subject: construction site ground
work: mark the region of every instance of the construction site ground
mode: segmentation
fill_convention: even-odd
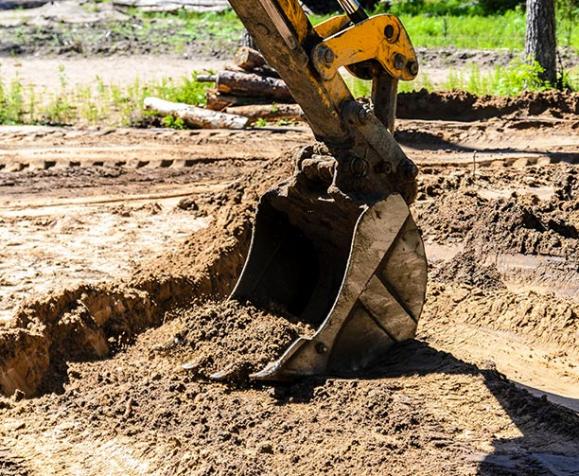
[[[356,379],[312,379],[285,385],[254,384],[246,376],[280,354],[306,326],[225,299],[241,269],[248,246],[254,208],[260,194],[293,172],[292,150],[312,142],[311,133],[303,126],[242,131],[183,131],[151,129],[0,127],[0,386],[8,396],[0,399],[0,473],[9,475],[58,474],[104,475],[149,474],[576,474],[579,463],[579,197],[579,124],[576,117],[545,113],[540,117],[500,117],[470,122],[399,120],[397,139],[421,168],[419,197],[412,210],[425,238],[430,269],[428,297],[416,340],[397,346],[381,363]],[[209,375],[224,368],[231,375],[228,383],[213,383]]]

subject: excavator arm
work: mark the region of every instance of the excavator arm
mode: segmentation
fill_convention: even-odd
[[[409,38],[401,22],[393,15],[377,15],[369,19],[355,0],[341,0],[347,14],[332,18],[314,28],[297,0],[231,0],[231,4],[252,36],[267,61],[276,69],[287,84],[294,98],[301,106],[316,138],[328,146],[344,170],[350,169],[353,174],[345,173],[342,182],[347,188],[358,189],[364,193],[399,192],[410,202],[414,197],[414,182],[417,171],[415,166],[405,155],[388,130],[394,127],[397,80],[413,80],[418,72],[417,58]],[[355,76],[373,80],[374,110],[355,101],[343,78],[338,72],[340,68],[348,68]],[[374,169],[380,171],[380,176],[374,177],[369,171]]]
[[[417,168],[406,156],[393,137],[397,84],[399,80],[412,80],[418,72],[418,63],[408,35],[398,19],[390,15],[379,15],[369,18],[355,0],[339,0],[346,13],[313,27],[297,0],[229,0],[264,56],[286,82],[294,98],[301,106],[318,142],[307,147],[296,157],[297,167],[294,175],[260,198],[248,258],[231,298],[284,314],[311,325],[316,331],[295,341],[280,358],[251,377],[263,380],[281,380],[310,375],[355,374],[377,361],[395,343],[413,337],[425,298],[427,266],[421,237],[408,208],[415,196]],[[373,105],[355,100],[340,73],[343,67],[359,78],[373,80]]]

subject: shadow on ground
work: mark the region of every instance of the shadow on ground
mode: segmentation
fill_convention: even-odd
[[[460,374],[482,377],[485,384],[523,435],[522,437],[514,439],[497,438],[493,441],[494,451],[481,458],[478,463],[478,474],[487,476],[496,475],[540,475],[573,476],[579,475],[579,452],[575,452],[579,445],[579,415],[571,410],[551,403],[544,397],[536,397],[492,368],[485,369],[459,359],[449,353],[438,350],[421,341],[409,341],[394,348],[384,360],[363,376],[368,379],[394,378],[415,375],[419,376],[437,373],[452,375]],[[276,395],[280,403],[306,403],[313,397],[315,389],[324,383],[324,379],[310,379],[290,387],[284,386],[276,387]],[[555,441],[552,438],[553,433],[561,437]]]

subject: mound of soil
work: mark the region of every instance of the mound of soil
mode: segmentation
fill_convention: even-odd
[[[475,190],[463,190],[458,191],[438,192],[441,196],[419,205],[416,211],[416,219],[430,240],[444,243],[462,241],[471,229],[479,216],[481,208],[488,202],[477,194]]]
[[[480,218],[473,223],[471,229],[466,236],[466,246],[476,249],[479,254],[489,254],[495,252],[520,253],[530,255],[544,255],[565,257],[576,260],[579,256],[579,230],[573,225],[566,222],[565,218],[556,213],[543,213],[539,204],[527,206],[520,203],[516,196],[510,199],[496,201],[480,208]]]
[[[289,385],[246,388],[203,382],[195,371],[180,368],[189,351],[185,345],[168,352],[159,351],[158,344],[179,330],[193,337],[199,331],[191,331],[190,317],[142,334],[136,345],[107,362],[71,366],[70,379],[62,395],[48,394],[36,401],[22,402],[13,410],[1,410],[4,424],[12,426],[12,438],[3,438],[14,453],[28,455],[22,467],[41,461],[45,469],[62,462],[61,442],[73,440],[78,430],[71,422],[83,421],[82,438],[92,441],[88,450],[75,443],[73,452],[67,452],[66,463],[82,468],[88,458],[92,471],[101,461],[101,453],[121,470],[168,474],[297,474],[328,473],[351,474],[389,472],[399,474],[431,473],[496,474],[497,466],[491,456],[495,449],[500,456],[503,437],[520,452],[514,468],[523,472],[539,466],[531,451],[560,451],[569,455],[579,434],[579,418],[572,412],[546,403],[513,386],[494,370],[481,370],[417,341],[398,347],[390,359],[374,370],[374,379],[358,380],[315,379]],[[263,343],[263,332],[244,334],[245,342],[238,346],[235,335],[227,342],[219,332],[220,319],[211,327],[213,334],[203,341],[224,352],[250,349],[250,356],[265,356],[275,348]],[[284,326],[265,315],[255,315],[254,310],[210,304],[194,313],[197,317],[233,312],[255,316],[281,343],[287,336]],[[226,330],[238,333],[231,325],[244,319],[225,317]],[[61,439],[49,444],[45,436],[56,429]],[[240,354],[231,361],[246,361]],[[442,393],[453,397],[441,400]],[[114,442],[110,452],[103,450]]]
[[[577,196],[578,179],[576,169],[563,165],[547,172],[539,167],[518,172],[512,169],[506,172],[498,172],[494,176],[482,175],[475,178],[466,172],[442,176],[427,177],[421,181],[416,209],[417,219],[429,240],[440,243],[459,243],[476,253],[477,258],[500,253],[553,256],[577,260],[579,247],[579,202]],[[480,189],[498,189],[519,180],[533,187],[548,186],[553,188],[552,196],[546,201],[523,188],[521,193],[515,190],[507,197],[488,198]]]
[[[158,257],[137,264],[132,277],[125,282],[121,281],[79,286],[73,289],[64,289],[26,303],[18,310],[13,320],[0,328],[0,391],[6,395],[13,395],[17,390],[28,396],[61,389],[67,378],[66,373],[69,362],[92,360],[112,355],[130,344],[139,333],[172,317],[167,311],[197,299],[226,296],[231,290],[242,268],[249,245],[255,205],[260,195],[291,172],[293,164],[289,157],[282,157],[239,177],[237,181],[221,192],[200,194],[197,200],[202,209],[213,219],[211,225],[183,241],[175,252],[161,253]]]
[[[529,116],[548,114],[554,117],[567,117],[576,118],[579,113],[579,93],[575,93],[556,91],[534,92],[526,92],[514,98],[504,97],[477,96],[464,91],[442,92],[429,92],[424,89],[418,92],[402,93],[398,94],[397,109],[397,117],[411,119],[472,121],[487,119],[492,117],[518,115]]]
[[[579,347],[579,307],[575,301],[540,295],[534,292],[522,293],[514,293],[505,289],[478,289],[474,293],[464,286],[433,284],[429,290],[430,298],[423,319],[431,321],[431,325],[436,322],[452,320],[501,331],[511,332],[539,343],[555,344],[558,348],[570,355],[577,355]]]
[[[485,289],[497,289],[506,288],[495,265],[483,265],[477,258],[474,251],[470,250],[465,252],[460,253],[442,266],[435,266],[430,275],[431,279],[437,282],[446,283],[452,283],[470,286]]]
[[[425,172],[415,210],[427,241],[466,247],[450,261],[434,262],[425,312],[420,322],[420,339],[396,346],[382,361],[358,380],[323,378],[278,385],[248,382],[248,375],[278,357],[297,336],[312,332],[305,325],[237,302],[223,300],[239,272],[248,243],[252,211],[259,195],[282,175],[290,174],[291,161],[273,161],[240,177],[239,182],[218,194],[195,197],[195,204],[213,218],[209,227],[184,241],[179,249],[142,264],[127,282],[71,290],[26,304],[11,325],[0,331],[0,375],[36,382],[38,398],[21,400],[23,384],[13,378],[11,386],[20,390],[11,398],[0,398],[0,463],[15,474],[72,470],[85,474],[160,474],[365,474],[541,474],[550,472],[547,462],[564,460],[573,468],[579,451],[579,416],[517,387],[493,368],[467,363],[439,343],[453,338],[457,348],[469,346],[468,338],[454,331],[469,326],[504,334],[515,342],[528,341],[538,348],[545,344],[575,363],[579,318],[576,299],[505,288],[502,272],[485,261],[491,254],[524,251],[528,256],[565,249],[558,257],[562,263],[572,263],[576,256],[571,250],[577,239],[576,175],[564,163],[538,168],[449,172],[442,167]],[[543,196],[509,191],[513,188],[543,190]],[[573,379],[572,366],[566,367],[569,381]],[[553,235],[560,240],[560,247],[552,245]],[[213,381],[216,372],[225,382]],[[484,349],[491,358],[495,349]]]
[[[250,305],[242,305],[235,301],[214,302],[210,302],[200,306],[178,311],[179,319],[185,323],[185,327],[170,341],[169,348],[176,344],[180,344],[179,355],[188,357],[187,370],[203,379],[209,379],[213,376],[225,381],[239,383],[248,383],[250,374],[263,369],[268,363],[278,358],[298,336],[310,334],[314,330],[304,324],[259,310]]]

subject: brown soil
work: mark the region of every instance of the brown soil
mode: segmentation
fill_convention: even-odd
[[[0,468],[7,474],[312,474],[574,474],[579,454],[578,293],[579,273],[577,266],[577,142],[572,135],[574,121],[525,119],[470,124],[401,122],[398,136],[409,155],[421,164],[420,195],[412,209],[424,232],[431,268],[428,298],[417,340],[399,346],[358,380],[316,379],[275,386],[251,383],[246,376],[278,356],[296,336],[312,332],[299,323],[224,299],[234,283],[247,248],[253,207],[261,193],[292,170],[289,160],[275,160],[274,148],[282,152],[310,140],[308,133],[254,131],[248,136],[175,133],[160,139],[148,131],[111,131],[105,136],[79,131],[65,140],[47,133],[34,139],[22,130],[5,141],[1,192],[7,197],[1,212],[17,217],[40,209],[45,219],[73,199],[86,212],[98,198],[101,212],[116,217],[132,210],[134,196],[147,203],[160,199],[143,192],[163,180],[168,191],[201,180],[224,185],[175,197],[168,218],[189,212],[192,219],[207,216],[207,224],[186,237],[166,237],[167,250],[138,257],[132,267],[101,283],[81,284],[41,297],[33,290],[47,279],[41,272],[14,316],[1,330],[0,355],[4,392],[12,396],[0,400]],[[119,157],[152,148],[158,146],[146,167]],[[34,165],[53,158],[59,165],[36,171]],[[0,225],[9,232],[17,225],[8,219]],[[216,383],[211,378],[217,371],[228,383]],[[65,166],[76,153],[80,167]],[[175,167],[189,153],[189,167]],[[135,238],[128,233],[124,238],[127,248]],[[29,237],[43,228],[33,223]],[[160,164],[167,157],[174,161],[168,168]],[[73,242],[84,232],[72,230]],[[63,282],[76,282],[64,273]]]
[[[579,113],[579,93],[566,93],[557,91],[537,92],[527,92],[514,98],[485,96],[481,97],[462,91],[444,93],[423,91],[398,94],[397,115],[402,118],[414,119],[476,121],[504,115],[531,116],[545,115],[558,118],[565,117],[570,117],[576,120]],[[523,123],[519,127],[526,127]]]

